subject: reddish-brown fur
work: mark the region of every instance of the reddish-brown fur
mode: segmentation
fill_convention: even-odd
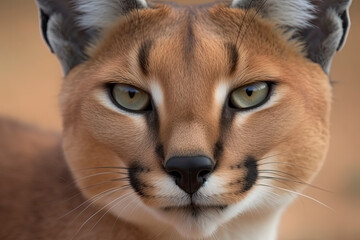
[[[261,160],[275,152],[276,162],[285,162],[271,167],[307,182],[311,180],[322,164],[327,148],[331,93],[328,78],[320,66],[303,57],[301,43],[287,41],[285,35],[272,24],[258,16],[250,24],[251,18],[245,18],[246,34],[241,34],[237,42],[237,26],[243,18],[244,10],[228,8],[224,3],[209,8],[187,8],[158,5],[152,9],[134,11],[104,33],[105,38],[96,46],[89,50],[91,59],[71,71],[64,81],[61,96],[61,104],[64,122],[63,147],[68,166],[64,163],[58,137],[39,135],[31,130],[10,127],[19,133],[12,136],[8,134],[2,135],[0,149],[5,149],[0,158],[0,164],[10,164],[11,171],[1,174],[1,205],[7,212],[0,217],[10,218],[0,233],[20,234],[22,228],[30,229],[13,239],[29,239],[30,235],[37,239],[67,239],[78,230],[84,221],[77,221],[74,225],[63,219],[57,220],[58,214],[69,211],[84,200],[79,197],[66,201],[73,194],[65,194],[66,185],[61,179],[69,180],[71,172],[85,197],[90,198],[107,189],[128,184],[124,182],[112,182],[90,188],[86,187],[105,181],[118,178],[119,174],[111,174],[82,179],[88,175],[103,172],[104,169],[81,171],[86,168],[113,166],[129,167],[135,160],[149,169],[138,177],[150,187],[143,186],[144,196],[139,197],[145,204],[154,208],[167,207],[172,200],[168,198],[156,198],[159,188],[155,184],[157,177],[166,175],[162,167],[166,158],[181,155],[207,155],[218,162],[214,175],[220,177],[227,186],[224,193],[213,197],[213,202],[219,205],[235,204],[247,197],[248,192],[238,192],[244,182],[237,180],[246,176],[246,170],[238,167],[248,155]],[[158,125],[154,126],[145,121],[141,124],[130,117],[104,107],[95,96],[109,82],[119,82],[133,85],[151,93],[149,82],[155,82],[162,87],[164,104],[158,111]],[[222,123],[222,109],[214,99],[215,88],[222,81],[234,89],[255,81],[274,80],[279,100],[270,107],[251,113],[242,124],[236,124],[236,119],[228,119]],[[115,217],[109,214],[91,234],[84,228],[79,234],[79,240],[91,235],[95,239],[107,239]],[[142,73],[137,60],[138,49],[144,41],[152,41],[149,57],[148,74]],[[119,239],[140,239],[135,230],[118,220],[115,234],[119,234]],[[237,45],[239,58],[234,71],[230,71],[228,44]],[[300,191],[304,186],[291,182],[285,183],[273,181],[273,185]],[[124,193],[120,191],[115,195],[111,195],[94,204],[101,207]],[[219,157],[215,159],[217,144],[221,144],[222,151]],[[15,145],[24,147],[13,149],[12,138],[22,140]],[[157,153],[158,145],[162,145],[164,160]],[[278,189],[271,190],[282,196],[289,194]],[[271,215],[271,210],[265,210],[262,217]],[[266,170],[266,165],[259,165],[259,170]],[[20,160],[11,154],[21,154]],[[78,190],[74,188],[70,191],[76,194]],[[35,226],[41,229],[30,230]],[[71,219],[75,214],[64,219]],[[61,235],[60,227],[65,233]],[[31,145],[24,144],[29,140]],[[55,201],[57,207],[52,207]]]

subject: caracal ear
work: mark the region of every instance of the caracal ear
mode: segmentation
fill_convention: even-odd
[[[49,46],[52,52],[56,54],[62,66],[65,75],[73,68],[77,65],[87,60],[88,57],[85,51],[88,46],[98,40],[100,32],[119,18],[125,15],[135,9],[146,8],[147,4],[146,0],[36,0],[39,8],[41,21],[41,27],[44,39]]]
[[[231,7],[246,8],[255,8],[262,16],[271,20],[279,27],[292,31],[293,37],[302,40],[305,44],[305,48],[308,58],[321,65],[325,72],[329,75],[332,59],[334,55],[344,45],[350,27],[349,8],[351,4],[351,0],[233,0]]]

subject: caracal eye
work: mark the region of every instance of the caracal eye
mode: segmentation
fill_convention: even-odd
[[[149,94],[144,91],[132,86],[123,84],[115,84],[111,87],[110,91],[112,99],[117,106],[125,110],[138,112],[141,111],[146,111],[151,110],[151,99],[149,95]]]
[[[230,103],[231,107],[241,110],[244,110],[257,107],[263,104],[268,100],[270,93],[270,87],[271,89],[270,83],[264,82],[258,82],[239,88],[231,93],[230,98]]]

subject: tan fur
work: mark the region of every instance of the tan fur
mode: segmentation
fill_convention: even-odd
[[[87,219],[82,215],[77,221],[73,221],[80,211],[69,212],[85,201],[80,192],[76,187],[66,164],[64,160],[60,143],[60,138],[57,134],[42,132],[31,127],[22,125],[11,120],[1,119],[0,124],[1,137],[0,142],[0,207],[1,211],[0,220],[2,226],[0,232],[0,239],[14,239],[18,240],[39,239],[72,239],[83,222]],[[112,231],[115,219],[111,216],[107,216],[92,233],[89,227],[76,239],[98,239],[98,236],[104,236],[101,239],[136,239],[143,238],[138,234],[136,229],[123,223],[116,224],[117,231]],[[86,212],[87,218],[98,210],[91,207]],[[125,236],[121,233],[125,230],[131,234]]]
[[[71,200],[66,200],[80,191],[71,184],[68,194],[67,185],[71,173],[77,180],[76,184],[87,199],[114,187],[125,186],[129,182],[110,182],[93,187],[87,187],[101,182],[119,178],[119,174],[106,174],[85,178],[89,175],[108,171],[104,169],[84,169],[88,168],[117,166],[128,167],[135,161],[146,167],[139,177],[148,187],[144,186],[145,196],[137,197],[146,205],[153,208],[160,208],[177,204],[171,197],[159,197],[158,192],[162,190],[158,180],[167,176],[163,169],[164,160],[177,155],[206,155],[214,159],[214,147],[220,141],[223,149],[214,174],[226,187],[221,193],[215,194],[210,201],[217,205],[236,204],[244,199],[253,191],[238,193],[247,171],[239,166],[249,154],[258,160],[272,156],[259,162],[259,170],[276,169],[309,183],[321,166],[327,149],[331,92],[327,77],[319,65],[312,63],[303,56],[299,43],[287,41],[285,36],[270,23],[256,16],[239,43],[239,61],[235,72],[230,74],[226,43],[236,43],[237,33],[234,22],[242,22],[244,11],[240,9],[229,9],[223,3],[209,8],[180,8],[158,5],[153,9],[139,10],[141,20],[135,27],[137,12],[132,13],[105,32],[105,39],[90,51],[91,59],[70,72],[64,81],[61,98],[64,127],[62,142],[68,166],[64,163],[58,137],[43,135],[31,130],[10,126],[19,133],[1,135],[0,149],[7,149],[0,156],[0,163],[7,165],[0,170],[12,169],[1,174],[1,196],[0,205],[2,209],[1,218],[10,220],[6,228],[0,230],[0,234],[19,234],[14,238],[8,237],[4,239],[70,239],[86,220],[70,222],[81,211],[75,211],[65,218],[56,218],[78,206],[84,199],[79,195]],[[158,114],[158,126],[150,127],[144,118],[131,116],[117,112],[104,105],[97,97],[104,92],[103,87],[108,81],[130,84],[150,92],[151,81],[162,87],[164,103]],[[222,111],[214,97],[217,86],[223,81],[232,89],[256,81],[273,80],[277,82],[276,95],[279,100],[269,107],[244,114],[244,121],[235,117],[224,130],[221,120]],[[157,234],[146,228],[125,225],[126,218],[115,221],[116,216],[108,214],[90,234],[91,223],[79,232],[78,239],[111,239],[111,234],[117,234],[117,239],[146,239],[136,234],[140,232],[152,237]],[[137,63],[137,52],[143,40],[152,40],[148,76],[144,76]],[[273,214],[272,206],[267,206],[261,214],[247,212],[231,221],[239,222],[252,218],[251,222],[259,222]],[[116,198],[128,193],[135,194],[133,190],[125,189],[95,202],[94,207],[87,211],[94,213]],[[304,185],[271,181],[274,186],[300,191]],[[155,150],[159,143],[163,144],[164,159],[159,158]],[[281,196],[290,196],[286,192],[276,189],[267,189]],[[282,162],[287,164],[260,165],[267,162]],[[12,143],[10,139],[21,139],[21,142]],[[245,17],[245,27],[252,20]],[[164,224],[163,228],[173,228]],[[20,228],[28,229],[22,232]]]

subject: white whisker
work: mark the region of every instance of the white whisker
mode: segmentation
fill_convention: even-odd
[[[332,211],[336,213],[336,211],[332,208],[318,200],[314,198],[298,192],[283,188],[274,186],[272,186],[264,184],[255,184],[258,186],[262,186],[277,189],[290,193],[301,196],[305,198],[309,199],[315,202]]]
[[[117,187],[109,189],[98,194],[90,198],[80,205],[65,215],[65,216],[76,210],[82,206],[87,203],[89,203],[89,205],[84,209],[74,218],[72,222],[73,222],[85,212],[92,204],[93,203],[113,193],[118,191],[119,190],[129,188],[129,186],[123,186],[121,187]]]
[[[122,198],[131,194],[135,194],[133,192],[129,192],[131,193],[128,193],[117,198],[116,198],[109,203],[105,205],[105,206],[101,208],[88,218],[80,227],[78,231],[77,231],[72,239],[73,240],[79,233],[85,225],[99,213],[111,204],[116,201],[118,201]]]
[[[125,197],[121,199],[117,202],[104,213],[93,226],[90,230],[90,232],[94,229],[99,222],[104,218],[106,214],[110,212],[111,210],[112,209],[120,204],[123,200],[128,199],[126,198],[133,196],[130,194]],[[137,200],[135,199],[137,198],[133,199],[130,203],[126,205],[126,207],[135,200]]]
[[[273,164],[280,164],[289,166],[296,167],[298,168],[303,169],[314,172],[316,170],[308,168],[303,166],[291,163],[285,162],[266,162],[264,163],[256,164],[259,166]]]
[[[74,182],[86,179],[97,176],[112,174],[119,174],[124,175],[122,174],[126,174],[128,173],[114,172],[100,172],[102,173],[98,173],[87,176],[74,179],[73,183],[76,183]]]

